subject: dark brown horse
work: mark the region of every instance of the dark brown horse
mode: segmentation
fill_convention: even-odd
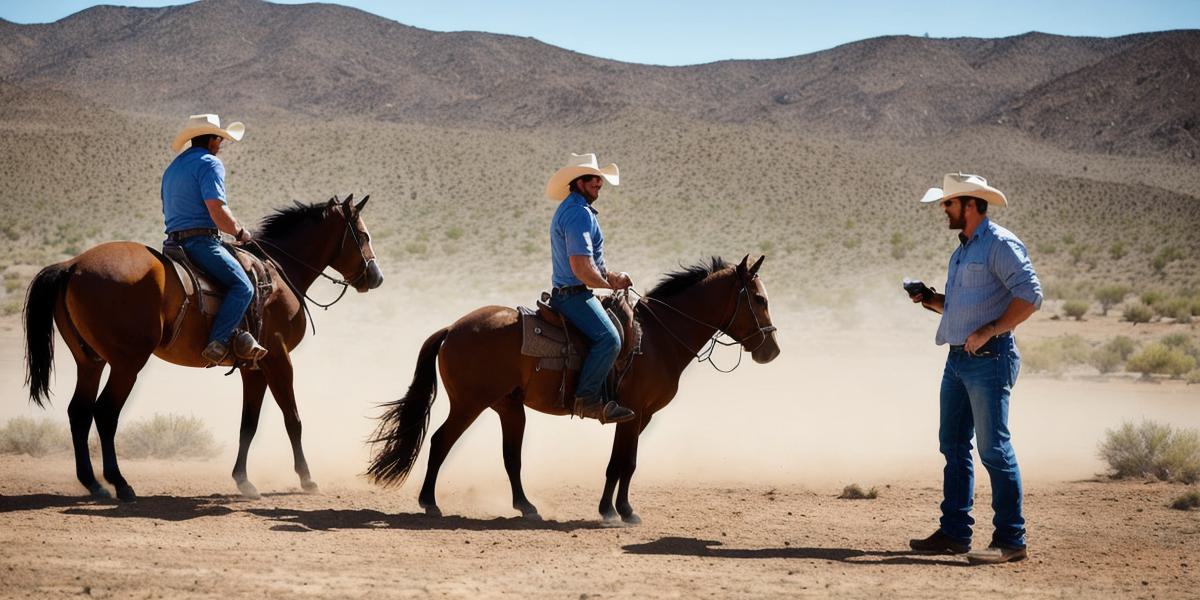
[[[561,372],[536,369],[537,359],[520,355],[522,332],[515,309],[490,305],[470,313],[430,336],[421,348],[413,380],[404,398],[389,404],[374,439],[380,444],[367,473],[374,481],[385,485],[402,483],[414,465],[428,425],[429,412],[437,390],[435,360],[450,402],[448,419],[431,437],[428,467],[418,501],[428,514],[440,515],[434,494],[438,471],[454,443],[485,409],[492,408],[501,417],[503,460],[511,484],[514,508],[528,518],[538,518],[537,508],[526,498],[520,478],[521,450],[525,421],[524,406],[553,415],[569,414],[560,401]],[[629,485],[635,469],[638,438],[655,413],[667,405],[676,394],[679,378],[686,366],[704,352],[705,343],[722,333],[729,335],[759,363],[771,362],[780,352],[768,311],[766,289],[757,274],[763,258],[748,267],[748,256],[734,267],[718,259],[671,274],[638,302],[636,309],[644,329],[641,355],[636,357],[618,389],[620,403],[636,411],[636,419],[616,425],[615,438],[598,511],[607,522],[619,514],[625,522],[640,522],[628,500]],[[613,491],[619,485],[614,511]],[[573,375],[567,389],[573,389]]]
[[[141,370],[152,354],[181,366],[206,367],[200,353],[208,337],[209,322],[193,304],[178,322],[185,292],[174,268],[158,253],[135,242],[112,242],[93,247],[73,259],[44,268],[31,283],[25,307],[27,381],[32,401],[41,406],[49,396],[49,378],[53,365],[55,323],[77,364],[77,383],[68,411],[79,481],[97,498],[112,497],[95,478],[89,457],[88,436],[94,419],[100,439],[105,479],[116,488],[119,499],[133,501],[137,495],[119,471],[114,443],[119,414]],[[284,208],[266,217],[251,246],[277,261],[269,267],[275,285],[263,308],[262,344],[270,351],[257,370],[242,368],[243,400],[239,450],[233,476],[243,496],[258,497],[258,492],[246,475],[247,452],[256,430],[265,392],[268,386],[281,410],[294,455],[295,470],[305,491],[316,491],[301,445],[301,424],[297,410],[289,351],[304,339],[307,322],[301,297],[328,266],[336,269],[360,293],[379,286],[383,279],[360,214],[368,199],[356,204],[334,198],[328,202]],[[106,384],[97,398],[103,368],[111,368]]]

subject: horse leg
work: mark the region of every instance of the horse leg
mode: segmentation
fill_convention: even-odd
[[[267,384],[266,378],[261,370],[240,369],[243,382],[243,407],[240,430],[239,449],[232,475],[242,496],[251,499],[257,499],[261,497],[256,487],[248,480],[246,467],[248,451],[257,429]]]
[[[85,357],[81,360],[77,357],[77,384],[68,408],[68,414],[75,457],[77,478],[89,491],[92,497],[98,499],[111,499],[111,494],[96,480],[90,457],[88,440],[93,421],[93,409],[96,399],[104,364],[92,361]]]
[[[482,412],[486,404],[478,403],[467,406],[455,403],[456,396],[450,395],[450,412],[445,422],[431,437],[429,459],[424,482],[419,495],[419,504],[430,516],[441,516],[441,512],[436,503],[435,494],[436,479],[440,468],[454,443]]]
[[[295,471],[300,478],[302,489],[309,493],[318,493],[319,487],[311,478],[309,467],[305,458],[301,442],[302,434],[302,425],[298,414],[293,385],[293,370],[288,353],[280,345],[274,345],[268,357],[270,364],[265,371],[265,378],[272,394],[282,413],[286,430],[292,447]]]
[[[599,508],[602,519],[607,522],[613,522],[619,514],[624,522],[634,524],[640,523],[640,519],[634,512],[628,500],[628,485],[636,465],[636,453],[638,438],[643,425],[636,420],[618,424],[614,437],[613,450],[606,471],[606,481]],[[614,510],[613,495],[619,483],[621,488],[617,492],[617,502]]]
[[[541,519],[536,508],[526,497],[520,477],[521,465],[521,449],[526,418],[523,404],[519,397],[509,396],[493,406],[500,418],[503,436],[502,444],[504,465],[511,484],[513,500],[513,508],[521,512],[523,517],[536,520]]]
[[[115,451],[115,433],[118,425],[119,415],[136,381],[138,372],[150,356],[146,356],[134,365],[124,365],[112,364],[106,384],[97,401],[94,410],[94,417],[101,444],[103,460],[104,478],[116,488],[118,499],[129,502],[136,500],[136,494],[120,472]]]

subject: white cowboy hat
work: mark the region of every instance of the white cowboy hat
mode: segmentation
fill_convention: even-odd
[[[244,124],[240,122],[231,123],[225,128],[221,128],[219,117],[215,114],[201,114],[199,115],[191,115],[181,131],[175,137],[171,144],[171,150],[175,153],[181,152],[188,144],[193,137],[210,134],[219,136],[230,141],[239,141],[244,136],[245,130]]]
[[[942,188],[930,188],[921,199],[922,203],[938,202],[947,199],[965,196],[979,198],[994,206],[1007,206],[1007,201],[1005,195],[997,189],[988,185],[986,180],[982,176],[960,173],[945,174]]]
[[[602,168],[598,167],[597,159],[595,154],[576,154],[572,153],[568,165],[557,170],[550,178],[547,184],[545,193],[548,198],[555,201],[561,201],[570,194],[569,183],[582,175],[594,175],[603,177],[606,182],[614,186],[619,185],[619,170],[616,164],[610,164]]]

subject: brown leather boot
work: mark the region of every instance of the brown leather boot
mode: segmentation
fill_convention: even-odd
[[[229,353],[229,348],[223,343],[217,340],[213,340],[202,350],[201,357],[215,365],[220,363],[226,358]]]
[[[960,554],[967,553],[970,549],[970,544],[965,544],[955,541],[944,533],[939,529],[927,538],[910,540],[909,544],[912,549],[919,552],[923,552],[943,554]]]
[[[624,422],[633,419],[636,415],[633,411],[613,401],[605,403],[598,397],[587,398],[581,397],[575,397],[573,414],[585,418],[596,418],[603,424]]]
[[[268,353],[267,349],[260,345],[250,333],[245,331],[240,331],[235,333],[231,341],[234,354],[240,358],[251,361],[256,361],[262,358]]]

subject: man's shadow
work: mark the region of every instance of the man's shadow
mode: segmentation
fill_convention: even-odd
[[[836,548],[784,547],[747,549],[721,548],[723,542],[680,537],[665,537],[648,543],[626,545],[621,549],[630,554],[686,556],[738,559],[772,559],[776,558],[822,560],[865,565],[893,564],[902,565],[923,565],[968,566],[965,561],[957,561],[938,555],[924,555],[908,551],[867,551],[854,549]]]
[[[0,513],[61,508],[63,514],[115,518],[139,518],[178,522],[204,517],[220,517],[236,513],[248,513],[277,523],[271,530],[297,532],[350,529],[453,530],[489,531],[504,530],[544,530],[565,532],[603,527],[598,521],[580,520],[563,521],[533,520],[517,517],[499,517],[487,519],[456,516],[431,517],[421,513],[387,513],[370,509],[319,509],[267,508],[254,501],[248,501],[237,495],[215,495],[197,497],[155,496],[140,497],[136,502],[126,503],[113,500],[96,500],[86,496],[68,496],[48,494],[32,494],[11,496],[0,495]],[[301,492],[264,494],[264,498],[302,494]]]

